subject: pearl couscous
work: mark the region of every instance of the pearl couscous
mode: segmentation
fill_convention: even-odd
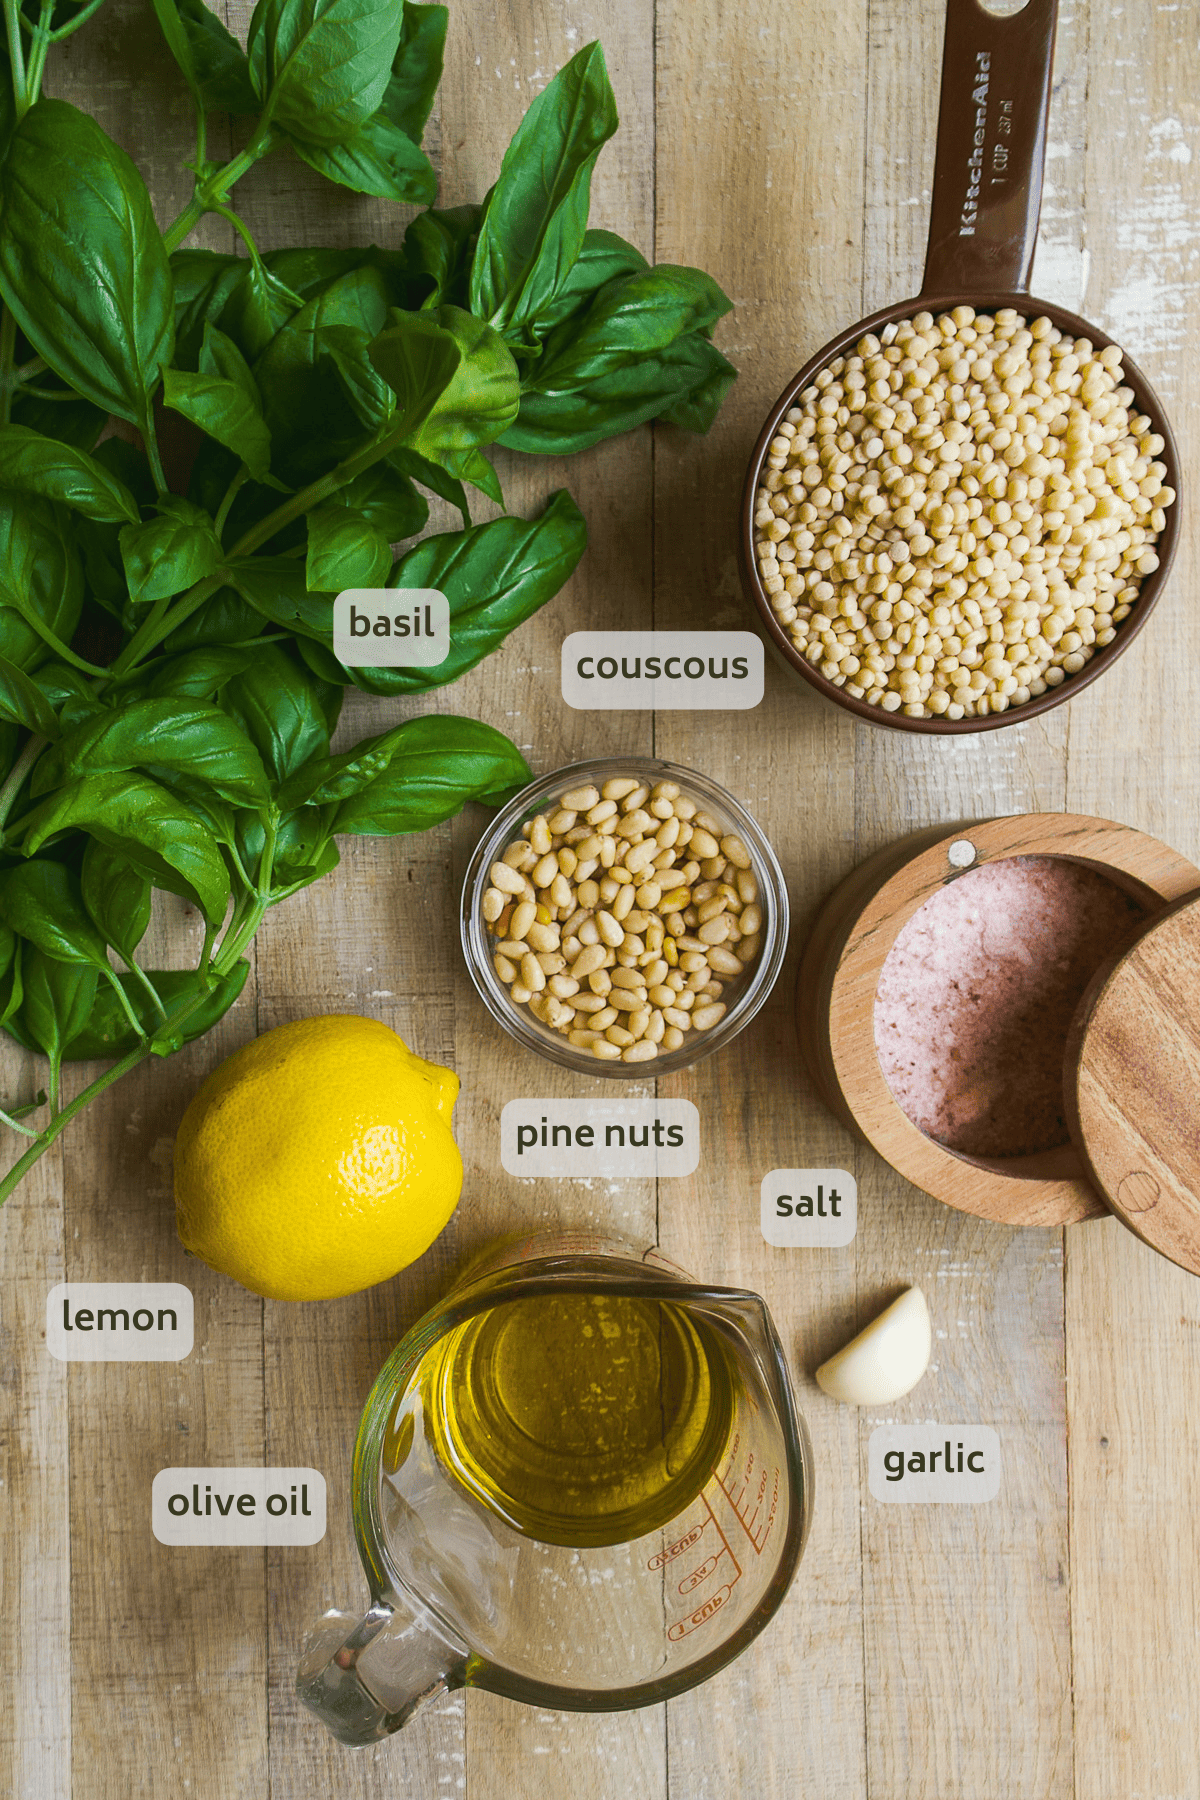
[[[803,656],[845,693],[892,713],[957,720],[1018,706],[1077,673],[1114,635],[1137,601],[1141,580],[1159,566],[1154,546],[1175,498],[1159,455],[1165,446],[1123,382],[1120,350],[1069,338],[1043,316],[1028,322],[1009,308],[988,316],[963,305],[938,318],[923,312],[858,341],[853,353],[833,360],[798,397],[769,445],[755,502],[755,552],[759,574],[777,620]]]

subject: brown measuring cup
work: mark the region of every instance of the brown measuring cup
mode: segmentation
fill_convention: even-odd
[[[1109,644],[1097,650],[1084,669],[1044,693],[1002,713],[953,720],[891,713],[846,693],[806,660],[772,610],[755,558],[755,498],[769,446],[783,418],[820,371],[867,334],[880,335],[889,324],[926,310],[936,316],[964,304],[982,313],[1010,307],[1026,319],[1044,314],[1064,333],[1103,349],[1115,341],[1076,313],[1029,295],[1029,282],[1040,212],[1057,0],[1029,0],[1020,12],[1004,15],[989,12],[976,0],[948,0],[930,232],[920,294],[875,313],[834,336],[791,380],[767,416],[750,461],[741,503],[740,558],[744,590],[757,608],[768,639],[791,668],[834,703],[878,726],[937,735],[965,734],[1021,723],[1062,703],[1103,674],[1142,628],[1165,583],[1176,548],[1180,526],[1179,462],[1176,444],[1161,404],[1146,378],[1122,350],[1124,384],[1134,392],[1134,410],[1148,416],[1165,446],[1158,456],[1177,495],[1154,547],[1160,566],[1142,580],[1138,599]]]

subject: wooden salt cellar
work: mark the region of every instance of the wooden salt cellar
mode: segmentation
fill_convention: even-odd
[[[826,902],[807,946],[797,984],[797,1022],[801,1046],[819,1093],[832,1110],[914,1184],[952,1207],[1009,1225],[1056,1226],[1114,1213],[1141,1238],[1180,1265],[1200,1274],[1200,870],[1157,839],[1120,824],[1073,814],[1031,814],[972,823],[949,833],[939,827],[887,848],[857,868]],[[1045,1152],[1004,1160],[966,1157],[928,1138],[904,1113],[887,1087],[875,1048],[874,1003],[884,963],[903,926],[939,887],[986,862],[1011,857],[1062,857],[1091,867],[1138,900],[1150,914],[1114,951],[1084,993],[1071,1027],[1064,1068],[1064,1099],[1072,1142]]]

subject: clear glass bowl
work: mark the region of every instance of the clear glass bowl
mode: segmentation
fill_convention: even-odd
[[[527,786],[497,815],[475,849],[464,882],[461,907],[461,936],[466,963],[473,982],[491,1016],[515,1040],[559,1065],[585,1075],[627,1081],[644,1081],[688,1067],[723,1047],[747,1026],[764,1004],[780,973],[787,947],[789,908],[783,873],[768,841],[751,815],[725,790],[704,775],[658,759],[630,756],[587,761],[552,773]],[[742,984],[733,994],[726,1013],[710,1031],[686,1033],[682,1046],[648,1061],[629,1064],[598,1059],[586,1049],[570,1045],[564,1035],[542,1024],[526,1005],[515,1004],[493,968],[493,938],[483,917],[482,902],[491,867],[520,833],[522,825],[573,788],[589,784],[599,787],[612,778],[633,775],[647,782],[671,781],[730,832],[740,837],[750,855],[763,916],[761,949]]]

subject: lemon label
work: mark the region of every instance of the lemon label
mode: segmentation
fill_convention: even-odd
[[[193,1297],[189,1289],[177,1283],[103,1283],[75,1282],[58,1284],[48,1292],[46,1310],[46,1345],[50,1354],[60,1361],[92,1362],[134,1360],[160,1361],[184,1359],[193,1348],[194,1322]]]

